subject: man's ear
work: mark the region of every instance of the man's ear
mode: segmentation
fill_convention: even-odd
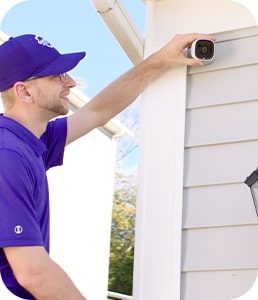
[[[13,89],[16,96],[18,98],[23,102],[29,104],[34,102],[33,99],[32,94],[31,96],[30,90],[26,82],[19,81],[14,84]]]

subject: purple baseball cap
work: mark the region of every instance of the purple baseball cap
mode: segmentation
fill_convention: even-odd
[[[24,81],[33,76],[41,77],[61,74],[69,71],[75,67],[85,56],[87,52],[81,52],[61,54],[45,39],[36,35],[30,34],[26,34],[16,37],[12,37],[0,46],[0,92],[10,88],[18,81]]]

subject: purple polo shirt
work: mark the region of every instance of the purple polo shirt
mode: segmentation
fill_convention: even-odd
[[[35,298],[22,288],[15,279],[4,253],[3,248],[13,246],[43,246],[49,253],[49,196],[46,172],[49,168],[62,164],[67,131],[67,118],[62,118],[49,122],[45,132],[39,139],[23,126],[12,119],[0,115],[0,270],[3,281],[9,290],[17,296],[24,299],[33,299]]]

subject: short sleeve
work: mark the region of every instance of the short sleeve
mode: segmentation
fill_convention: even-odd
[[[41,137],[41,139],[45,144],[47,148],[47,152],[43,154],[43,159],[45,163],[45,167],[47,171],[50,168],[55,166],[62,165],[63,161],[64,150],[66,142],[67,134],[67,119],[66,117],[64,118],[59,118],[53,121],[49,122],[45,132],[44,133]]]

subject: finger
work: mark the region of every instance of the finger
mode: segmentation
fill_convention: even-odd
[[[203,61],[191,58],[186,58],[186,64],[189,66],[202,66],[206,63]]]

